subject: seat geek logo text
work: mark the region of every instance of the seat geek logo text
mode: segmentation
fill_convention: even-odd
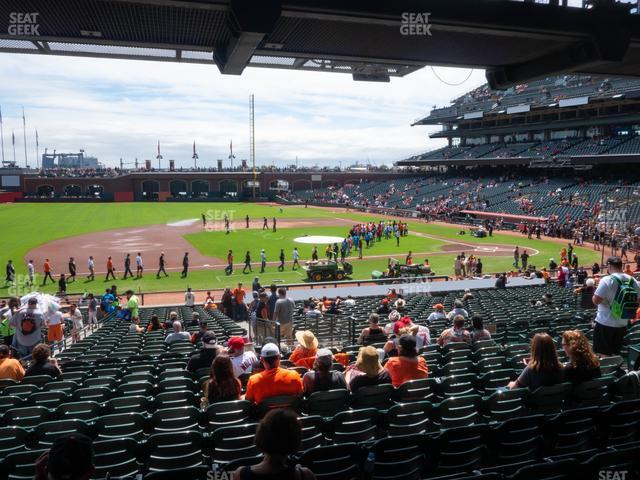
[[[400,34],[404,36],[432,36],[431,30],[431,26],[429,23],[429,18],[431,14],[427,12],[419,13],[409,12],[405,12],[401,14]]]
[[[39,36],[39,25],[38,21],[39,13],[35,12],[28,13],[16,12],[11,12],[9,15],[9,21],[8,34],[14,36]]]

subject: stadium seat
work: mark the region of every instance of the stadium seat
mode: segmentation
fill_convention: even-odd
[[[95,472],[93,478],[98,479],[103,479],[121,477],[135,477],[139,470],[139,466],[137,460],[137,455],[139,448],[138,442],[131,438],[120,438],[111,440],[96,441],[93,443]]]
[[[191,405],[186,407],[164,408],[156,411],[150,418],[150,423],[154,433],[164,433],[190,430],[195,431],[199,428],[200,414],[199,410]]]
[[[363,464],[366,458],[366,451],[354,443],[347,443],[345,444],[331,445],[314,448],[303,452],[299,459],[299,463],[303,466],[309,468],[314,474],[318,480],[342,480],[355,477],[361,472]]]
[[[614,382],[614,378],[610,376],[606,377],[601,377],[583,383],[572,388],[570,402],[572,408],[578,408],[592,406],[601,406],[609,404],[610,398],[609,391]]]
[[[366,409],[350,410],[341,412],[334,416],[331,421],[331,440],[335,443],[363,442],[374,439],[377,434],[377,425],[379,414],[378,410],[371,408]]]
[[[202,452],[203,442],[202,436],[199,432],[193,431],[177,432],[153,434],[148,438],[143,450],[149,472],[159,472],[163,471],[188,469],[198,467],[203,464],[203,456]]]
[[[545,442],[548,455],[557,455],[565,453],[584,450],[596,445],[596,439],[597,433],[596,429],[599,410],[597,407],[585,407],[587,408],[574,409],[565,411],[548,419],[545,423],[544,432]]]
[[[252,409],[251,403],[245,400],[236,400],[238,401],[221,402],[217,402],[210,405],[204,413],[205,420],[208,426],[209,430],[213,431],[220,427],[236,424],[247,423]]]
[[[505,477],[505,480],[528,480],[532,479],[541,480],[572,480],[578,478],[578,474],[580,466],[576,461],[567,459],[562,461],[540,463],[528,466],[522,468],[512,475]]]
[[[145,416],[137,412],[123,413],[104,415],[99,418],[96,422],[97,440],[108,440],[120,438],[131,438],[138,441],[145,437],[145,430],[147,423]]]
[[[47,421],[50,415],[50,413],[48,409],[42,406],[32,406],[28,407],[24,407],[11,409],[5,412],[2,418],[3,425],[14,426],[27,429],[33,429],[43,422]]]
[[[488,430],[488,442],[490,446],[489,451],[491,458],[491,462],[497,464],[512,464],[539,459],[542,448],[544,415],[531,415],[510,419],[496,425]]]
[[[22,428],[13,426],[9,427],[0,427],[0,464],[3,459],[11,453],[23,450],[28,439],[28,431]]]
[[[332,417],[341,411],[346,409],[350,396],[349,392],[345,389],[337,389],[333,390],[313,392],[305,402],[304,410],[309,415],[317,415],[326,418]]]
[[[300,450],[303,451],[321,446],[325,444],[325,438],[324,433],[325,423],[323,417],[319,416],[304,416],[299,418],[302,434],[302,438]]]
[[[82,420],[89,423],[92,423],[96,421],[100,415],[102,408],[97,402],[89,401],[83,401],[81,402],[70,402],[59,405],[55,411],[55,417],[60,420],[73,419]]]
[[[428,401],[432,402],[436,400],[436,396],[434,392],[436,382],[434,378],[428,378],[422,379],[411,380],[400,385],[393,393],[393,400],[396,402],[403,403],[417,401]]]
[[[38,458],[48,450],[46,449],[36,449],[32,450],[27,450],[10,453],[4,460],[2,467],[7,476],[7,480],[30,480],[34,478],[35,472],[35,465]]]
[[[373,408],[379,410],[387,410],[392,404],[392,398],[394,391],[392,384],[381,384],[373,386],[359,388],[356,392],[352,394],[351,405],[355,408]]]
[[[421,480],[426,447],[426,436],[417,434],[395,437],[384,438],[374,442],[368,450],[374,454],[375,461],[374,466],[373,479],[388,480]]]
[[[390,408],[385,416],[386,425],[386,429],[389,436],[399,436],[424,433],[433,429],[433,424],[430,418],[434,406],[430,402],[424,401],[418,401],[407,403],[397,404]]]
[[[438,417],[437,421],[441,428],[445,428],[462,427],[471,425],[477,423],[481,420],[480,409],[482,400],[479,395],[466,395],[462,396],[445,398],[438,406]]]
[[[502,389],[495,392],[483,400],[483,414],[487,421],[492,422],[500,422],[509,419],[518,417],[527,414],[526,401],[530,390],[523,388],[517,388],[515,389]]]
[[[234,460],[260,455],[254,444],[257,423],[249,423],[247,424],[237,425],[217,428],[212,434],[213,446],[213,461],[219,464],[229,463]]]
[[[426,449],[426,460],[427,464],[426,469],[432,476],[456,473],[469,472],[481,466],[486,449],[486,439],[487,425],[474,425],[460,428],[449,428],[444,430],[436,436],[428,439]]]
[[[59,420],[40,423],[35,430],[35,435],[37,439],[39,448],[50,448],[56,438],[66,436],[72,433],[81,433],[88,436],[91,436],[91,428],[88,424],[81,420],[71,419]]]
[[[544,386],[540,387],[531,393],[528,400],[528,404],[532,411],[536,413],[546,413],[544,414],[556,413],[566,408],[568,402],[570,398],[572,387],[570,383],[563,383],[551,386]]]

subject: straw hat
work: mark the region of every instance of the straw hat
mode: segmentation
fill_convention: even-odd
[[[307,349],[316,349],[318,346],[318,341],[313,332],[306,330],[308,331],[300,331],[296,332],[295,336],[300,345]]]

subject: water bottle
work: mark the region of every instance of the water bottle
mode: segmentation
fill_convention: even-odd
[[[374,470],[375,460],[375,456],[373,452],[369,452],[366,460],[363,466],[363,471],[366,475],[364,476],[367,478],[372,478],[372,477]]]

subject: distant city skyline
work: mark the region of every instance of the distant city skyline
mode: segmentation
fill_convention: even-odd
[[[199,166],[216,168],[218,158],[229,168],[229,145],[232,140],[236,166],[245,158],[249,163],[249,94],[255,94],[256,122],[256,160],[258,165],[288,166],[297,163],[301,166],[346,166],[357,163],[387,165],[412,155],[444,145],[446,140],[430,140],[427,136],[439,127],[410,127],[416,118],[426,115],[433,106],[445,106],[451,100],[484,83],[484,70],[474,70],[464,85],[452,86],[442,83],[428,67],[402,78],[393,78],[390,83],[354,82],[350,75],[247,68],[242,76],[222,76],[214,66],[140,61],[1,54],[0,73],[3,83],[0,98],[3,122],[5,159],[13,159],[11,132],[15,132],[16,158],[20,167],[24,165],[22,107],[26,115],[28,163],[34,168],[36,159],[35,129],[39,130],[39,151],[75,153],[83,150],[107,166],[118,166],[121,157],[131,168],[136,157],[141,164],[150,159],[156,168],[157,145],[160,141],[164,169],[174,159],[177,167],[193,167],[193,144],[195,140]],[[436,68],[438,75],[449,83],[457,83],[469,76],[469,69]]]

